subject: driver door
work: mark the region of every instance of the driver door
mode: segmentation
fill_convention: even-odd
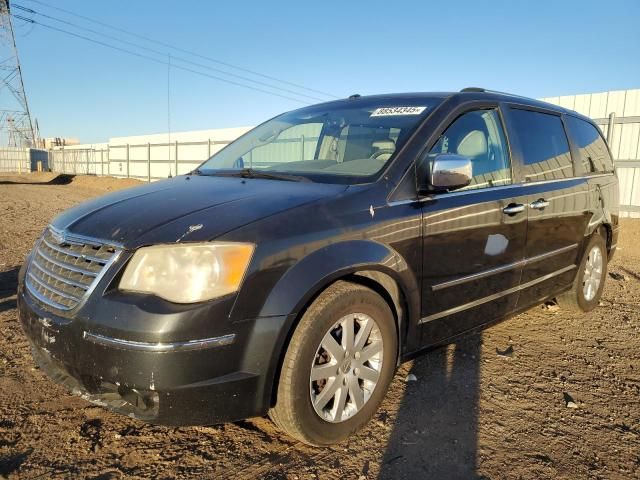
[[[430,345],[506,315],[515,309],[518,297],[518,289],[524,261],[527,224],[526,197],[521,186],[512,184],[511,158],[498,106],[468,111],[457,117],[446,129],[429,153],[430,157],[443,153],[452,153],[471,158],[473,177],[471,185],[452,192],[433,195],[423,205],[423,263],[421,337],[423,345]]]

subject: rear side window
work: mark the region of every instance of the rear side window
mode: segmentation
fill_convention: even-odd
[[[518,109],[511,109],[511,115],[513,128],[519,140],[523,156],[525,181],[536,181],[569,178],[574,176],[573,167],[567,137],[560,117],[554,115]]]
[[[605,142],[597,128],[590,123],[575,117],[567,116],[567,123],[570,134],[579,149],[582,173],[589,175],[589,174],[608,173],[613,172],[614,166]]]

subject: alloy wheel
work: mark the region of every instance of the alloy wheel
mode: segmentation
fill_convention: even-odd
[[[603,270],[603,259],[601,250],[596,244],[590,251],[585,265],[585,269],[583,279],[583,292],[585,300],[590,301],[596,296],[602,280]]]
[[[334,423],[345,421],[360,411],[371,396],[379,380],[383,359],[383,341],[380,329],[373,318],[363,313],[353,313],[343,317],[334,324],[324,336],[315,354],[310,373],[310,392],[311,402],[316,413],[324,420]]]

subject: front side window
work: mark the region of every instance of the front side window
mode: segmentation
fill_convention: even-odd
[[[574,171],[568,142],[561,118],[555,115],[519,109],[511,109],[511,115],[513,129],[519,140],[523,157],[525,181],[536,181],[560,179],[573,177]]]
[[[474,189],[511,184],[511,173],[510,162],[507,144],[498,113],[493,109],[467,112],[456,119],[445,131],[429,152],[430,157],[443,153],[453,153],[467,157],[471,160],[473,177],[472,182],[464,189]]]
[[[313,106],[283,114],[255,128],[214,155],[197,169],[200,173],[213,175],[248,169],[268,173],[302,176],[314,181],[333,183],[363,183],[372,180],[395,155],[422,121],[442,101],[437,98],[389,98],[384,99],[356,100]]]
[[[609,173],[614,171],[614,166],[605,142],[597,128],[588,122],[572,116],[567,116],[567,125],[572,137],[577,145],[579,149],[582,172],[585,174]]]

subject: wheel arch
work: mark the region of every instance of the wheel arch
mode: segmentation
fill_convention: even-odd
[[[398,363],[402,357],[403,347],[410,321],[419,311],[419,293],[417,280],[408,268],[405,260],[395,251],[386,245],[368,241],[352,241],[345,245],[337,244],[320,252],[316,252],[298,263],[292,270],[303,271],[315,271],[314,275],[305,274],[306,282],[298,283],[300,276],[292,272],[284,277],[276,288],[287,290],[290,303],[296,295],[299,301],[291,304],[289,318],[284,328],[277,355],[272,360],[272,365],[265,390],[270,406],[275,405],[281,366],[292,336],[305,312],[321,293],[337,281],[346,281],[363,285],[378,293],[388,304],[394,316],[398,340]],[[274,292],[275,298],[281,297],[279,293]],[[361,258],[367,254],[368,259]],[[268,309],[269,299],[265,305]]]
[[[610,206],[602,192],[600,184],[590,185],[590,190],[596,193],[598,200],[592,197],[591,204],[591,215],[584,232],[585,246],[591,236],[596,232],[603,236],[606,246],[608,256],[611,256],[611,249],[613,241],[613,232],[614,216],[610,210]]]
[[[584,238],[585,246],[593,234],[598,234],[602,236],[605,242],[606,247],[608,256],[611,254],[611,249],[613,238],[613,228],[610,222],[605,217],[600,220],[601,221],[590,223],[589,228],[585,232]]]

